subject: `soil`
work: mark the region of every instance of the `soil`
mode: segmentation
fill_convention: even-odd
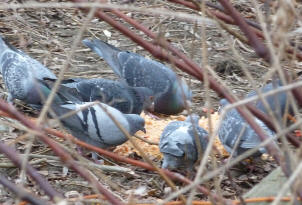
[[[220,78],[220,83],[224,83],[239,99],[252,89],[253,83],[257,88],[267,82],[269,69],[265,63],[259,59],[251,48],[234,39],[215,24],[206,24],[204,35],[201,26],[176,18],[163,16],[157,17],[146,15],[136,12],[127,12],[127,14],[140,22],[154,32],[165,36],[172,44],[194,60],[199,66],[204,67],[206,63]],[[0,34],[9,42],[45,65],[58,75],[64,64],[79,30],[87,15],[76,9],[45,8],[41,9],[32,9],[0,10]],[[126,164],[119,163],[101,156],[102,162],[107,165],[113,165],[118,164],[132,170],[135,174],[112,172],[102,172],[98,169],[90,168],[104,185],[119,198],[126,201],[132,198],[138,202],[155,202],[168,196],[171,191],[158,174]],[[50,148],[36,139],[31,150],[31,154],[50,156],[43,161],[33,165],[48,182],[67,197],[72,198],[96,193],[93,188],[75,172],[66,168],[57,158],[50,158],[54,155]],[[246,165],[239,165],[231,170],[232,180],[226,175],[222,177],[220,187],[222,195],[227,198],[234,199],[248,191],[273,169],[278,165],[268,156],[252,169],[248,170]],[[97,77],[117,79],[107,64],[94,53],[80,43],[77,48],[66,73],[64,74],[65,78],[76,77],[83,77],[90,78]],[[106,23],[96,18],[92,18],[82,38],[100,38],[122,49],[138,53],[149,58],[153,58],[152,56]],[[213,91],[209,89],[209,102],[205,101],[207,91],[201,82],[176,68],[166,63],[188,82],[194,94],[192,110],[202,116],[206,116],[202,109],[210,105],[215,113],[218,109],[220,97]],[[5,118],[1,118],[0,127],[1,141],[11,145],[20,153],[24,153],[29,140],[25,133],[11,125],[20,126],[19,122]],[[135,1],[130,5],[144,8],[166,8],[171,11],[196,13],[179,5],[162,1]],[[20,183],[20,169],[13,166],[5,167],[8,161],[4,156],[0,154],[0,173],[16,183]],[[248,3],[235,0],[236,8],[252,21],[254,16],[249,8]],[[25,177],[25,188],[39,195],[45,196],[31,178]],[[5,189],[0,189],[0,202],[9,204],[15,201],[12,193]],[[18,110],[32,117],[37,117],[38,113],[19,101],[15,101]],[[1,80],[0,88],[2,97],[6,99],[7,94],[4,85]],[[204,185],[211,190],[215,190],[215,181],[208,181]],[[243,72],[243,68],[247,69],[253,78],[254,82],[250,82]],[[150,158],[160,167],[161,159],[150,154]],[[206,45],[206,59],[202,59],[202,40]],[[301,70],[301,65],[291,62],[291,70]],[[208,171],[213,170],[213,158],[209,158]],[[74,146],[56,139],[69,149],[74,150]],[[202,194],[197,194],[196,199],[208,200],[208,197]],[[133,152],[128,156],[141,160],[137,153]],[[166,118],[160,115],[160,119],[174,120],[178,117]],[[224,162],[216,157],[218,166]],[[232,47],[238,52],[239,57],[233,52]],[[183,184],[176,184],[180,189]],[[134,31],[142,36],[144,34]],[[241,64],[237,63],[240,58]],[[33,161],[38,159],[33,157]]]

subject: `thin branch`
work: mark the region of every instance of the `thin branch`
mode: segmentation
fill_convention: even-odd
[[[100,10],[96,11],[96,16],[97,16],[105,21],[120,31],[127,36],[150,52],[151,54],[160,59],[165,59],[165,60],[169,59],[166,53],[161,52],[158,48],[155,48],[152,44],[147,42],[137,35],[121,24],[117,22]],[[263,140],[267,139],[268,137],[263,131],[261,127],[255,122],[251,114],[247,112],[246,108],[241,107],[237,107],[238,111],[241,115],[250,125],[260,137]],[[198,67],[190,67],[182,61],[178,59],[174,58],[172,62],[174,64],[184,71],[196,77],[200,80],[204,80],[204,77],[202,69]],[[229,102],[234,103],[236,99],[229,91],[218,84],[214,79],[209,76],[209,82],[210,88],[214,89],[217,93],[225,96]],[[271,155],[273,156],[278,163],[282,162],[283,157],[278,150],[274,143],[270,143],[266,147]],[[85,2],[85,0],[72,0],[75,2]],[[258,40],[255,40],[255,43],[258,47]],[[261,53],[260,51],[264,46],[259,46],[260,50],[258,51]],[[259,110],[255,109],[255,112],[259,112],[261,114]]]
[[[270,54],[268,50],[263,44],[257,37],[253,31],[250,28],[246,22],[236,10],[230,3],[228,0],[219,0],[219,1],[225,9],[232,17],[235,22],[241,29],[247,37],[248,38],[250,43],[255,50],[255,51],[258,55],[259,56],[268,61],[270,61]]]
[[[63,134],[57,130],[49,128],[44,128],[45,131],[49,134],[71,141],[76,144],[80,146],[84,147],[92,151],[94,151],[100,154],[121,162],[127,163],[139,167],[152,171],[155,171],[154,167],[146,163],[129,158],[123,157],[118,155],[114,153],[94,146],[89,144],[84,143],[84,142],[79,140],[71,135],[67,135]],[[163,169],[164,173],[168,175],[171,179],[179,181],[187,184],[191,184],[192,182],[187,178],[177,173],[175,173],[165,169]],[[224,201],[227,203],[230,201],[222,198],[212,193],[205,187],[199,185],[195,185],[197,188],[197,190],[206,195],[208,195],[212,198],[218,201]],[[18,118],[12,113],[14,112],[7,112],[7,110],[2,110],[2,111],[1,115],[4,116],[12,118],[20,121],[24,124],[26,123],[23,123],[28,121],[30,126],[33,122],[34,124],[33,119],[28,118],[23,116],[24,119],[20,118]],[[1,99],[0,101],[0,113],[1,111]],[[16,109],[15,112],[17,112]]]
[[[98,104],[98,105],[111,119],[120,130],[128,139],[136,150],[138,150],[138,151],[144,160],[154,168],[158,173],[166,182],[173,190],[173,191],[177,191],[177,189],[175,185],[171,180],[162,170],[163,169],[158,168],[153,161],[149,159],[149,158],[145,153],[137,144],[133,139],[132,137],[127,131],[115,118],[111,113],[106,110],[102,104]],[[184,196],[182,195],[180,195],[181,200],[185,203],[186,203],[186,200]]]
[[[48,202],[42,199],[38,198],[39,197],[35,195],[31,193],[30,193],[23,188],[17,186],[3,176],[0,176],[0,183],[5,187],[10,190],[17,195],[17,197],[30,203],[34,205],[45,205],[49,204]]]
[[[29,176],[34,179],[43,191],[55,202],[61,201],[64,198],[62,194],[58,192],[41,176],[31,165],[27,164],[25,168],[26,171]],[[22,162],[19,152],[18,154],[15,150],[8,146],[0,142],[0,152],[1,152],[6,155],[6,157],[12,161],[17,167],[21,168],[22,164]],[[0,100],[0,109],[2,109],[2,100]]]
[[[158,142],[154,142],[146,139],[143,137],[137,136],[139,135],[134,135],[134,137],[142,141],[151,145],[159,145],[159,143]]]
[[[91,174],[87,173],[87,171],[77,163],[73,160],[73,158],[60,147],[59,144],[44,134],[43,130],[38,126],[31,121],[29,120],[23,115],[16,110],[13,106],[8,104],[1,99],[0,100],[0,110],[4,111],[11,115],[18,120],[23,124],[28,127],[42,134],[38,135],[40,139],[50,147],[61,159],[66,165],[67,166],[73,169],[81,176],[88,181],[97,188],[97,190],[101,193],[113,204],[120,205],[122,204],[119,199],[118,199],[98,182],[94,178]],[[10,152],[10,158],[14,163],[18,163],[20,161],[13,161],[14,158],[11,155],[14,155],[14,152]],[[12,149],[1,144],[3,148],[1,149]],[[30,166],[27,166],[27,170],[28,168]]]
[[[169,50],[174,54],[180,58],[187,64],[191,67],[197,70],[199,70],[200,69],[198,65],[197,65],[184,54],[167,42],[165,39],[161,38],[162,39],[157,40],[156,43]],[[124,14],[118,10],[114,9],[110,11],[119,17],[122,18],[127,22],[134,26],[136,28],[142,31],[148,36],[153,39],[157,39],[157,36],[158,35],[153,34],[150,30],[142,25],[138,22]],[[250,105],[247,105],[247,107],[256,117],[260,119],[272,130],[276,130],[275,127],[271,121],[265,114],[261,112],[257,109]],[[288,135],[287,137],[292,144],[297,147],[300,145],[299,141],[294,138],[293,135]],[[294,89],[295,93],[294,94],[300,98],[299,93],[300,93],[301,97],[301,101],[300,101],[302,104],[302,96],[301,92],[296,92],[299,89]],[[175,63],[176,59],[173,59],[174,63]],[[213,89],[217,92],[218,91],[214,89],[216,88],[211,88]],[[119,29],[122,26],[118,26]],[[214,79],[210,79],[211,82]],[[226,93],[228,92],[224,92],[222,93]],[[186,72],[188,71],[183,70]]]
[[[220,5],[215,4],[207,1],[207,2],[204,3],[209,7],[219,10],[217,11],[212,10],[208,10],[211,14],[222,20],[227,23],[231,24],[235,24],[234,20],[225,12],[224,8]],[[181,4],[191,9],[200,11],[200,7],[198,4],[187,1],[181,0],[167,0],[174,3],[176,3]],[[255,22],[245,19],[246,22],[251,26],[257,29],[258,31],[262,29],[261,28],[260,25]],[[222,11],[223,13],[221,13]]]

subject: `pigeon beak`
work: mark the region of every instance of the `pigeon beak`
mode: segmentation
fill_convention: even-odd
[[[145,128],[142,128],[141,132],[142,130],[146,135],[146,129]]]

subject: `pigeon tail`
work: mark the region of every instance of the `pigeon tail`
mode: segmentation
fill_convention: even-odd
[[[122,77],[121,71],[121,67],[119,63],[118,57],[118,53],[122,51],[121,50],[113,46],[102,41],[97,39],[93,40],[84,39],[82,42],[84,45],[88,47],[96,53],[106,61],[116,74]]]

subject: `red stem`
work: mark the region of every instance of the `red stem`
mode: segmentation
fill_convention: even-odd
[[[45,191],[46,195],[48,195],[52,201],[56,202],[64,198],[62,194],[56,191],[31,165],[27,164],[25,168],[27,175],[28,173],[30,177],[35,180],[42,190]],[[1,152],[7,156],[7,158],[11,160],[15,165],[21,169],[22,167],[22,162],[20,154],[12,148],[2,143],[0,143],[0,152]],[[0,99],[0,109],[3,109],[2,99],[1,101]]]
[[[170,60],[166,53],[161,52],[158,48],[155,48],[151,43],[147,42],[124,26],[120,23],[114,20],[102,11],[98,10],[95,15],[108,23],[112,26],[117,29],[125,35],[127,36],[150,52],[151,54],[160,59]],[[194,76],[203,82],[203,78],[204,78],[202,69],[198,67],[191,67],[187,64],[180,60],[172,57],[173,63],[182,70]],[[268,137],[263,131],[253,118],[249,116],[245,110],[241,106],[236,108],[241,115],[250,125],[260,137],[262,141],[266,140]],[[230,103],[234,103],[236,100],[227,89],[219,85],[213,78],[209,76],[208,79],[210,87],[217,92],[217,94],[225,96],[225,97]],[[269,143],[266,147],[270,154],[274,157],[277,162],[281,164],[282,158],[277,148],[274,143]],[[84,0],[72,0],[75,2],[87,2]],[[261,111],[257,111],[254,107],[256,113]]]
[[[120,156],[114,153],[85,143],[79,140],[71,135],[65,135],[60,132],[57,130],[49,128],[44,128],[44,129],[47,133],[73,142],[78,145],[86,148],[93,151],[110,158],[120,162],[122,162],[146,169],[151,171],[155,171],[154,167],[144,162],[135,160],[133,159]],[[193,183],[191,181],[185,177],[177,173],[171,172],[169,170],[163,169],[163,172],[172,179],[188,184],[189,184]],[[215,200],[218,201],[223,201],[227,203],[230,203],[230,201],[226,199],[222,198],[215,194],[210,192],[207,188],[203,187],[204,186],[197,185],[197,190],[201,191],[200,192],[210,196]],[[18,120],[15,116],[10,113],[3,111],[0,115],[3,116],[12,118]],[[33,123],[32,119],[27,118],[27,120]]]
[[[48,145],[61,159],[67,166],[73,169],[85,179],[88,181],[98,189],[112,204],[121,205],[122,205],[121,201],[118,199],[98,182],[94,179],[92,175],[81,167],[74,161],[72,157],[61,148],[58,143],[57,143],[47,136],[45,135],[43,130],[32,122],[32,121],[27,119],[25,116],[20,113],[12,106],[8,104],[1,99],[0,100],[0,110],[9,114],[13,116],[27,127],[38,132],[39,133],[38,135],[42,141]],[[57,192],[53,193],[52,188],[50,193],[47,189],[49,194],[53,197],[58,196]],[[13,162],[16,164],[21,163],[21,161],[17,161],[12,158]],[[5,149],[9,151],[9,147],[3,147],[0,149]],[[30,167],[28,164],[27,169]],[[38,179],[40,180],[44,180],[43,177],[42,179]],[[15,153],[13,152],[14,153],[10,153],[10,155]],[[29,172],[29,174],[31,173],[33,172]]]
[[[46,201],[37,197],[36,195],[30,193],[23,188],[20,187],[15,185],[15,184],[10,181],[3,176],[0,176],[0,183],[5,187],[10,190],[17,195],[17,197],[30,203],[30,204],[37,205],[47,205],[50,204]]]
[[[221,12],[209,9],[209,12],[213,15],[217,17],[219,19],[229,24],[236,24],[236,22],[234,22],[233,18]],[[250,28],[259,38],[264,39],[264,36],[259,25],[254,22],[244,19],[244,21],[251,26]],[[195,10],[199,10],[199,8],[194,4],[190,2],[182,0],[168,0],[168,1],[176,3],[181,4],[187,7]],[[293,55],[294,51],[292,48],[287,48],[286,51],[287,52]],[[300,60],[302,60],[302,54],[300,53],[296,53],[296,57]],[[296,45],[292,42],[290,42],[292,46]],[[301,46],[297,47],[301,50],[302,48]],[[209,6],[210,6],[209,3],[205,3]],[[212,7],[214,8],[213,5]],[[219,10],[221,10],[220,8]]]
[[[84,142],[79,140],[71,135],[67,136],[54,129],[46,128],[45,131],[50,134],[61,138],[70,140],[76,144],[98,153],[105,156],[120,162],[122,162],[146,169],[152,171],[156,171],[153,166],[150,165],[144,162],[121,156],[118,155],[114,153],[89,144],[84,143]],[[175,173],[165,169],[162,169],[164,173],[172,179],[177,180],[181,182],[183,182],[187,184],[191,184],[192,182],[187,178],[177,173]],[[229,200],[222,198],[215,194],[210,192],[208,189],[202,186],[198,185],[197,188],[200,192],[210,196],[215,200],[218,201],[224,201],[229,203]]]
[[[248,38],[251,45],[255,50],[258,55],[259,56],[264,59],[268,61],[270,61],[270,54],[268,50],[257,37],[255,34],[248,25],[244,19],[244,17],[243,19],[238,11],[232,6],[228,0],[218,0],[225,9],[227,13],[229,13],[233,19],[235,23],[239,26],[242,31],[247,37]]]

